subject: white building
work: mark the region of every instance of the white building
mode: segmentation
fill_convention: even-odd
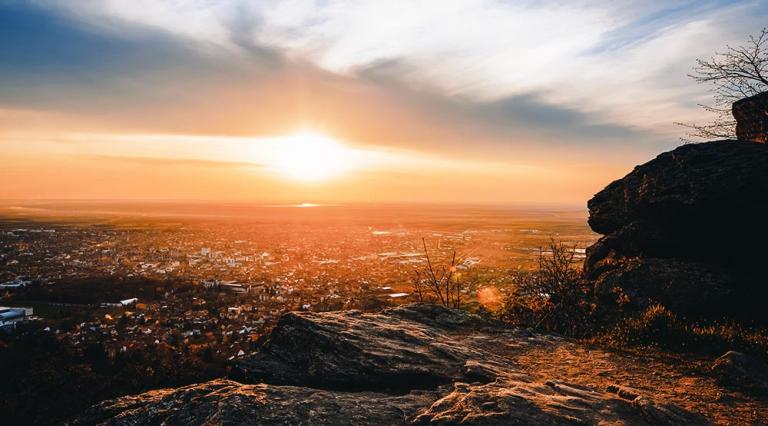
[[[33,316],[33,308],[15,307],[0,307],[0,327],[15,324],[16,322],[23,321],[29,317]]]

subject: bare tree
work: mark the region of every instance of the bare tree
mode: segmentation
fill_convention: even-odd
[[[688,138],[682,139],[687,142],[695,140],[707,140],[721,138],[735,138],[735,127],[736,123],[731,114],[731,106],[733,102],[768,90],[768,28],[763,28],[758,36],[750,36],[745,45],[735,47],[727,46],[724,52],[717,53],[708,60],[702,59],[697,59],[697,64],[689,76],[698,83],[711,85],[714,96],[712,105],[699,105],[704,109],[714,115],[712,122],[705,124],[675,123],[689,129]]]
[[[421,270],[417,269],[414,271],[415,277],[413,283],[414,293],[418,301],[422,302],[427,301],[435,301],[446,307],[453,308],[459,308],[461,301],[461,283],[456,274],[457,268],[457,260],[456,251],[453,252],[450,263],[446,265],[435,266],[432,261],[424,238],[422,238],[423,248],[427,262],[427,266]]]

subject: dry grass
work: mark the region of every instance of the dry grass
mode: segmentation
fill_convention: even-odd
[[[642,347],[652,347],[667,351],[717,356],[729,350],[745,352],[768,360],[768,329],[744,324],[728,319],[710,320],[683,318],[661,305],[653,305],[638,313],[616,321],[615,316],[602,314],[590,284],[580,279],[580,267],[574,263],[573,248],[552,240],[547,249],[540,251],[538,271],[514,274],[502,307],[496,314],[497,318],[505,322],[537,331],[584,339],[613,348]]]
[[[730,350],[738,350],[768,359],[768,332],[763,329],[747,326],[726,320],[716,322],[692,321],[681,318],[661,305],[652,305],[636,317],[625,319],[609,332],[597,336],[596,341],[615,347],[637,346],[654,347],[670,351],[704,353],[718,355]]]

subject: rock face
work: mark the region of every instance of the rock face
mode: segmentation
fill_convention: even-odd
[[[240,380],[268,382],[250,385],[223,379],[182,388],[155,391],[105,402],[92,407],[72,424],[134,425],[139,424],[246,424],[347,425],[370,424],[391,425],[414,424],[456,425],[533,424],[560,425],[587,424],[706,424],[704,419],[665,401],[657,401],[642,392],[618,384],[601,387],[572,383],[555,376],[544,380],[535,377],[516,366],[516,355],[535,347],[550,352],[564,344],[564,340],[507,328],[466,313],[428,305],[411,305],[375,314],[366,314],[354,311],[322,313],[292,313],[284,315],[259,352],[242,360],[232,376]]]
[[[155,424],[174,425],[385,425],[402,424],[406,418],[434,399],[434,395],[414,393],[398,396],[371,393],[349,394],[293,386],[273,386],[261,384],[247,385],[224,379],[173,389],[164,389],[104,402],[91,408],[74,421],[71,425],[151,425]]]
[[[750,391],[764,394],[768,392],[768,366],[762,361],[745,354],[734,351],[729,351],[714,362],[712,370],[721,384],[732,386]]]
[[[457,346],[445,331],[487,326],[480,318],[450,311],[435,305],[421,305],[416,309],[392,309],[385,315],[369,315],[354,311],[334,315],[292,312],[281,317],[268,342],[253,356],[240,362],[232,373],[232,377],[246,381],[263,381],[275,384],[307,384],[343,390],[408,390],[415,387],[428,388],[451,382],[454,378],[462,377],[464,364],[469,359],[479,359],[483,355],[467,346]],[[339,332],[343,332],[343,339],[339,339]]]
[[[757,95],[737,101],[732,105],[732,113],[737,122],[736,131],[737,138],[740,140],[764,143],[768,142],[768,92],[764,92]]]
[[[589,223],[594,231],[606,235],[588,249],[584,276],[594,282],[603,295],[623,293],[638,308],[657,301],[686,314],[712,313],[735,313],[767,319],[759,305],[768,292],[764,282],[764,242],[768,237],[768,145],[741,141],[719,141],[707,143],[684,145],[634,169],[631,173],[609,185],[588,202],[590,213]]]

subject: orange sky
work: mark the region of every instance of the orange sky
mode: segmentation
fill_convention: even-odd
[[[740,29],[759,25],[766,10],[752,2],[720,6],[716,19],[693,7],[684,14],[652,3],[613,5],[587,1],[575,8],[565,4],[544,8],[489,2],[482,7],[475,2],[400,4],[362,1],[353,5],[296,2],[284,7],[221,3],[111,0],[103,3],[58,1],[0,4],[0,139],[0,199],[210,199],[305,202],[399,202],[406,201],[511,204],[553,204],[583,207],[591,195],[638,164],[676,145],[681,132],[671,122],[701,119],[696,103],[708,95],[684,76],[695,58],[744,35]]]

